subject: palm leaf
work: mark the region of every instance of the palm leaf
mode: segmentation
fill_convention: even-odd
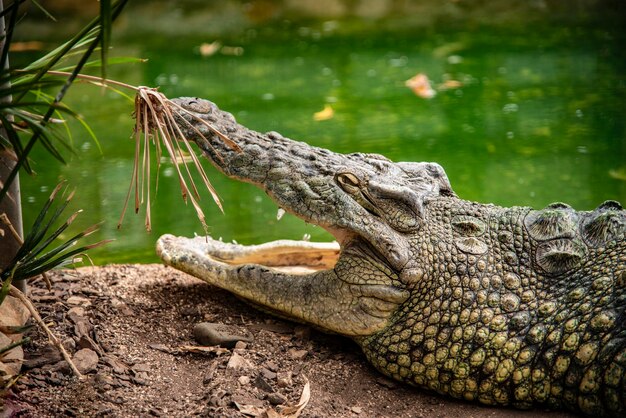
[[[97,224],[74,235],[70,238],[48,250],[53,243],[72,223],[80,211],[74,213],[59,226],[53,227],[61,217],[72,198],[73,192],[62,202],[53,208],[55,202],[64,183],[60,183],[55,188],[37,216],[29,233],[11,263],[0,273],[0,277],[3,281],[3,290],[0,290],[0,302],[12,281],[17,280],[23,280],[40,274],[59,266],[64,266],[72,263],[76,255],[103,244],[109,241],[102,241],[94,244],[84,245],[74,248],[82,239],[92,234],[99,228]]]
[[[7,119],[5,115],[0,112],[0,122],[4,128],[4,130],[0,130],[0,135],[0,136],[4,145],[6,142],[5,148],[11,147],[14,151],[18,159],[23,153],[23,149],[18,135],[14,127],[14,124]],[[24,168],[29,174],[32,173],[32,169],[28,160],[24,160]],[[7,133],[5,138],[1,133]]]
[[[1,11],[0,12],[0,18],[4,18],[14,7],[18,7],[27,0],[17,0],[8,7]]]
[[[0,306],[3,303],[10,290],[11,284],[13,280],[14,274],[14,269],[9,272],[9,273],[6,278],[3,278],[3,281],[2,286],[0,289]]]
[[[59,183],[52,192],[48,199],[40,211],[34,222],[30,232],[25,238],[23,243],[16,255],[14,261],[24,257],[33,246],[36,245],[36,237],[38,233],[41,229],[41,225],[42,225],[45,218],[56,197],[57,193],[61,190],[63,183]]]
[[[77,63],[70,75],[60,89],[53,103],[44,114],[40,123],[42,125],[46,125],[55,110],[54,105],[61,101],[97,46],[101,44],[101,40],[103,33],[98,24],[99,19],[95,19],[68,42],[59,49],[45,61],[38,61],[35,66],[30,66],[26,69],[33,69],[39,66],[34,78],[29,82],[39,81],[59,60],[77,44],[85,42],[85,36],[96,29],[96,34],[92,41],[87,43],[86,50]],[[42,136],[42,131],[35,131],[24,148],[23,152],[12,171],[7,177],[0,191],[0,200],[4,199],[9,187],[17,175],[35,144]],[[119,0],[111,9],[111,19],[114,20],[119,14],[127,2],[127,0]],[[18,102],[28,93],[23,91],[14,102]]]
[[[0,348],[0,358],[7,352],[16,347],[25,344],[25,343],[30,341],[30,339],[28,338],[23,338],[8,345],[4,347]]]
[[[38,8],[50,19],[54,21],[56,21],[56,20],[44,7],[40,5],[38,1],[34,0],[31,0],[32,3]]]

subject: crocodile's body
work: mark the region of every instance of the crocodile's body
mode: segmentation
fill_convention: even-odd
[[[430,163],[394,163],[378,155],[359,154],[341,155],[284,138],[277,134],[259,134],[236,124],[233,117],[201,99],[180,99],[180,104],[202,116],[242,148],[236,152],[200,124],[179,123],[189,138],[195,140],[208,158],[226,175],[261,186],[283,209],[330,231],[342,247],[335,265],[333,250],[316,261],[304,250],[292,250],[284,242],[278,251],[291,254],[283,259],[285,265],[302,264],[311,267],[297,273],[284,271],[265,249],[258,258],[246,257],[244,248],[201,238],[193,240],[164,236],[157,244],[165,262],[239,295],[278,314],[314,324],[320,328],[350,336],[359,343],[371,364],[390,377],[455,397],[484,403],[529,407],[543,405],[591,414],[626,416],[626,213],[617,202],[606,202],[592,212],[577,212],[563,204],[554,204],[540,211],[520,207],[504,208],[465,201],[455,196],[441,167]],[[208,140],[197,135],[197,128],[205,133]],[[244,260],[257,263],[240,265]]]

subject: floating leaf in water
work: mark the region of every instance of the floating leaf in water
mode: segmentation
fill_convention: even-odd
[[[218,52],[221,48],[222,46],[221,42],[217,41],[215,41],[211,43],[202,43],[199,48],[200,55],[204,57],[208,57],[213,55]]]
[[[440,84],[438,88],[442,90],[455,89],[457,89],[463,86],[462,82],[457,80],[449,79]]]
[[[431,99],[436,95],[436,91],[431,87],[430,81],[426,75],[422,73],[420,73],[405,82],[405,85],[411,89],[417,96],[426,99]]]
[[[239,56],[243,55],[244,51],[243,47],[237,46],[223,46],[220,51],[223,55]]]
[[[610,169],[608,173],[611,178],[623,181],[626,181],[626,167],[621,167],[617,169]]]
[[[328,104],[326,104],[322,110],[318,112],[314,113],[313,117],[315,121],[322,121],[332,119],[334,116],[334,111],[332,107]]]

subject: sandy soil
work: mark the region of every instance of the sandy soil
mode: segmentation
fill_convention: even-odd
[[[33,417],[79,416],[84,417],[152,416],[173,417],[202,416],[215,417],[264,416],[287,416],[288,407],[298,404],[307,380],[310,386],[310,400],[301,413],[301,417],[569,417],[566,413],[492,408],[451,400],[393,382],[383,377],[366,363],[357,346],[346,338],[322,334],[308,327],[280,320],[258,311],[229,294],[172,269],[157,265],[114,265],[104,267],[55,272],[52,276],[53,290],[49,293],[42,282],[30,284],[31,295],[43,317],[64,340],[64,344],[75,357],[86,378],[80,381],[73,377],[65,362],[47,346],[45,336],[37,329],[30,333],[32,341],[26,348],[25,374],[5,400],[4,414],[8,416]],[[199,351],[192,335],[193,325],[204,321],[230,325],[240,332],[250,334],[254,340],[231,349],[211,348]]]

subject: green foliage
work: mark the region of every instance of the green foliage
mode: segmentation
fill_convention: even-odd
[[[65,163],[62,150],[73,152],[70,142],[71,138],[69,132],[56,129],[68,117],[77,119],[85,126],[90,135],[95,138],[89,127],[79,118],[78,114],[62,104],[63,98],[84,67],[99,65],[102,69],[101,75],[104,79],[112,25],[126,4],[128,0],[110,1],[100,0],[100,14],[67,42],[22,69],[9,69],[6,64],[13,35],[21,13],[19,7],[26,0],[17,0],[0,12],[0,18],[5,19],[6,29],[0,53],[0,122],[2,126],[0,133],[0,150],[8,151],[15,157],[16,165],[7,177],[0,179],[0,201],[11,198],[6,193],[22,167],[28,174],[33,173],[28,158],[33,147],[39,142],[58,162]],[[44,205],[19,250],[10,263],[0,273],[2,284],[0,291],[0,305],[8,293],[12,282],[39,275],[53,268],[73,263],[76,256],[104,242],[88,245],[76,245],[79,241],[98,229],[95,225],[66,239],[60,244],[52,244],[59,239],[78,214],[78,211],[57,226],[72,197],[72,192],[62,203],[55,203],[62,186],[58,185]],[[100,50],[100,61],[89,61],[94,52]],[[63,78],[51,72],[61,69],[69,73]],[[7,234],[1,240],[16,239],[20,241],[20,237]],[[55,89],[57,94],[51,96],[48,92]],[[3,221],[9,225],[10,221],[5,217]],[[37,2],[33,1],[36,7],[41,7]]]
[[[96,231],[97,224],[64,240],[62,244],[56,245],[50,249],[51,244],[64,233],[81,211],[76,212],[69,216],[60,226],[56,226],[73,196],[73,191],[61,203],[57,203],[57,196],[64,186],[61,182],[53,191],[35,220],[29,233],[12,261],[0,274],[0,278],[3,283],[3,287],[0,291],[0,305],[10,289],[6,284],[18,280],[22,280],[39,275],[56,267],[62,267],[73,263],[76,257],[90,249],[105,243],[105,240],[95,244],[76,246],[80,240]]]
[[[101,64],[103,77],[110,40],[111,26],[126,4],[128,0],[120,0],[113,4],[109,1],[101,1],[101,13],[70,40],[23,69],[13,71],[0,67],[0,97],[12,97],[11,101],[0,108],[0,118],[7,135],[0,135],[0,148],[11,148],[16,155],[17,164],[0,189],[0,200],[4,198],[9,186],[22,167],[29,173],[28,156],[35,144],[39,141],[60,163],[65,161],[56,143],[60,142],[65,148],[68,144],[56,135],[57,142],[53,141],[55,137],[50,127],[53,115],[57,112],[76,118],[75,113],[60,103],[82,69],[87,65],[92,54],[100,47],[101,53]],[[7,35],[0,57],[0,65],[7,63],[9,49],[18,14],[18,5],[22,2],[14,2],[5,10],[8,16]],[[67,59],[78,59],[71,67],[70,75],[64,80],[58,77],[50,77],[48,72],[62,65],[67,65]],[[42,89],[59,88],[57,93],[51,101],[49,96],[38,94]],[[21,143],[20,132],[24,136],[30,136],[25,145]]]

